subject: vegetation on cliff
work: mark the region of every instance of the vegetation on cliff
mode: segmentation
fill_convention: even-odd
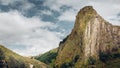
[[[92,6],[87,6],[83,8],[77,13],[76,19],[74,27],[70,35],[69,34],[67,38],[65,38],[64,42],[61,42],[59,46],[58,53],[57,58],[56,56],[55,67],[58,68],[88,68],[95,67],[99,68],[106,67],[108,68],[112,65],[108,65],[113,63],[115,65],[115,67],[119,68],[119,66],[118,64],[120,57],[119,59],[120,52],[119,54],[120,46],[119,42],[120,40],[120,27],[118,26],[114,26],[106,21],[94,10]],[[118,63],[114,63],[115,61]]]

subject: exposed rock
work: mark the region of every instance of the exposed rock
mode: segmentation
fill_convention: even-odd
[[[56,59],[56,68],[62,68],[67,67],[80,68],[88,64],[88,60],[97,60],[101,59],[101,53],[103,55],[104,55],[116,53],[116,52],[119,53],[120,43],[120,26],[115,26],[111,24],[106,21],[94,10],[92,6],[87,6],[83,8],[77,13],[76,19],[74,27],[70,35],[64,41],[60,43],[58,53],[58,55]],[[103,62],[101,60],[99,61]]]

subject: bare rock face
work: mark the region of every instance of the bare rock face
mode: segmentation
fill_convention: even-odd
[[[62,42],[60,42],[58,53],[55,64],[56,64],[55,68],[86,68],[87,64],[89,68],[89,65],[94,65],[96,66],[94,67],[98,66],[96,65],[95,64],[98,62],[95,60],[100,60],[100,62],[101,64],[104,60],[103,56],[106,55],[119,54],[120,42],[120,26],[114,26],[106,21],[94,10],[92,6],[87,6],[83,8],[77,13],[76,19],[74,27],[70,35],[65,38]],[[92,58],[92,62],[91,64],[91,60]],[[106,58],[108,58],[107,56]],[[93,62],[94,61],[96,62]],[[97,67],[98,68],[100,67]]]

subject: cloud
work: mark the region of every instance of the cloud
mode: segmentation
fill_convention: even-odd
[[[25,11],[26,10],[28,10],[36,6],[34,4],[29,2],[30,1],[24,0],[19,3],[23,4],[18,8],[20,8]]]
[[[94,0],[89,0],[85,1],[81,0],[75,0],[77,1],[73,0],[54,0],[56,1],[52,0],[48,0],[44,3],[45,4],[43,5],[48,7],[52,10],[57,11],[62,13],[58,18],[59,20],[63,20],[72,21],[70,18],[74,19],[73,20],[75,19],[71,17],[75,17],[75,16],[80,9],[85,6],[90,5],[94,7],[95,9],[100,15],[111,23],[116,25],[117,24],[115,23],[109,19],[109,17],[117,15],[120,11],[120,7],[119,9],[120,5],[120,1],[118,0],[113,0],[115,1],[111,0],[105,0],[107,1],[101,0],[102,1]],[[71,7],[72,10],[76,10],[73,12],[72,12],[66,9],[65,11],[62,11],[61,7],[63,6],[67,6]],[[117,25],[120,25],[119,22]]]
[[[115,24],[113,25],[120,25],[120,16],[115,16],[117,15],[113,16],[112,16],[108,18],[109,21],[113,23]]]
[[[108,1],[100,1],[102,2],[98,1],[89,1],[88,5],[92,5],[95,9],[104,19],[108,21],[114,25],[120,25],[119,21],[118,20],[117,21],[118,17],[116,17],[119,12],[120,12],[120,8],[118,7],[120,7],[119,2],[120,4],[119,0],[114,0],[116,1],[110,0],[111,1],[106,0]],[[113,19],[113,16],[115,20],[114,20],[115,21],[111,20],[111,16]],[[115,18],[116,18],[117,19],[115,19]]]
[[[25,12],[26,11],[34,7],[35,7],[35,5],[27,0],[0,0],[0,5],[2,6],[6,6],[8,10],[9,9],[17,9],[17,10]],[[5,8],[4,7],[4,9],[5,9]]]
[[[60,39],[61,41],[60,37],[61,33],[60,32],[50,31],[49,29],[45,29],[45,27],[49,28],[54,29],[58,26],[50,22],[45,22],[40,19],[37,17],[33,17],[29,18],[25,17],[20,13],[16,10],[13,11],[5,12],[0,13],[0,22],[1,20],[0,26],[1,30],[0,28],[0,43],[4,45],[18,53],[22,55],[28,56],[31,55],[35,55],[46,52],[47,51],[58,46]],[[19,47],[16,47],[17,46]]]
[[[41,15],[45,14],[46,15],[52,15],[53,14],[52,11],[48,10],[41,10],[43,11],[40,10]]]
[[[13,3],[17,1],[20,1],[18,0],[0,0],[0,3],[3,5],[8,5]]]
[[[75,21],[76,15],[75,11],[76,13],[76,11],[69,9],[71,10],[66,11],[63,13],[58,17],[59,21],[73,21],[71,22]]]
[[[68,6],[73,7],[71,8],[77,9],[81,7],[82,7],[83,4],[85,4],[85,1],[79,0],[76,1],[72,0],[48,0],[44,2],[44,6],[46,6],[50,8],[52,10],[60,11],[61,9],[60,8],[65,5]]]
[[[109,2],[107,3],[112,3],[119,4],[120,0],[100,0],[102,1],[96,0],[92,0],[89,2],[95,2],[104,3]],[[88,0],[88,1],[89,1],[90,0]]]

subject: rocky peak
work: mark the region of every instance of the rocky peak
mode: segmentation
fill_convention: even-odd
[[[78,13],[76,17],[76,20],[74,28],[75,30],[79,30],[80,27],[81,31],[83,30],[81,29],[85,29],[84,28],[88,22],[89,21],[94,19],[95,18],[99,18],[97,17],[101,18],[93,8],[92,6],[87,6],[83,8],[78,12]]]
[[[95,10],[95,8],[94,10],[92,6],[87,6],[83,8],[78,12],[78,16],[79,14],[82,15],[85,15],[88,14],[86,15],[91,14],[95,14],[93,15],[97,14]],[[84,16],[82,16],[82,17],[83,17]]]
[[[56,59],[56,67],[59,68],[63,68],[60,66],[62,66],[67,63],[68,67],[70,65],[76,68],[80,68],[85,64],[86,64],[90,57],[95,57],[93,58],[97,59],[101,58],[101,54],[112,54],[118,52],[120,47],[120,27],[118,26],[114,26],[106,21],[94,10],[92,6],[87,6],[83,8],[77,13],[76,19],[74,27],[70,35],[66,38],[65,39],[63,43],[62,41],[59,47],[58,54],[58,55]]]

